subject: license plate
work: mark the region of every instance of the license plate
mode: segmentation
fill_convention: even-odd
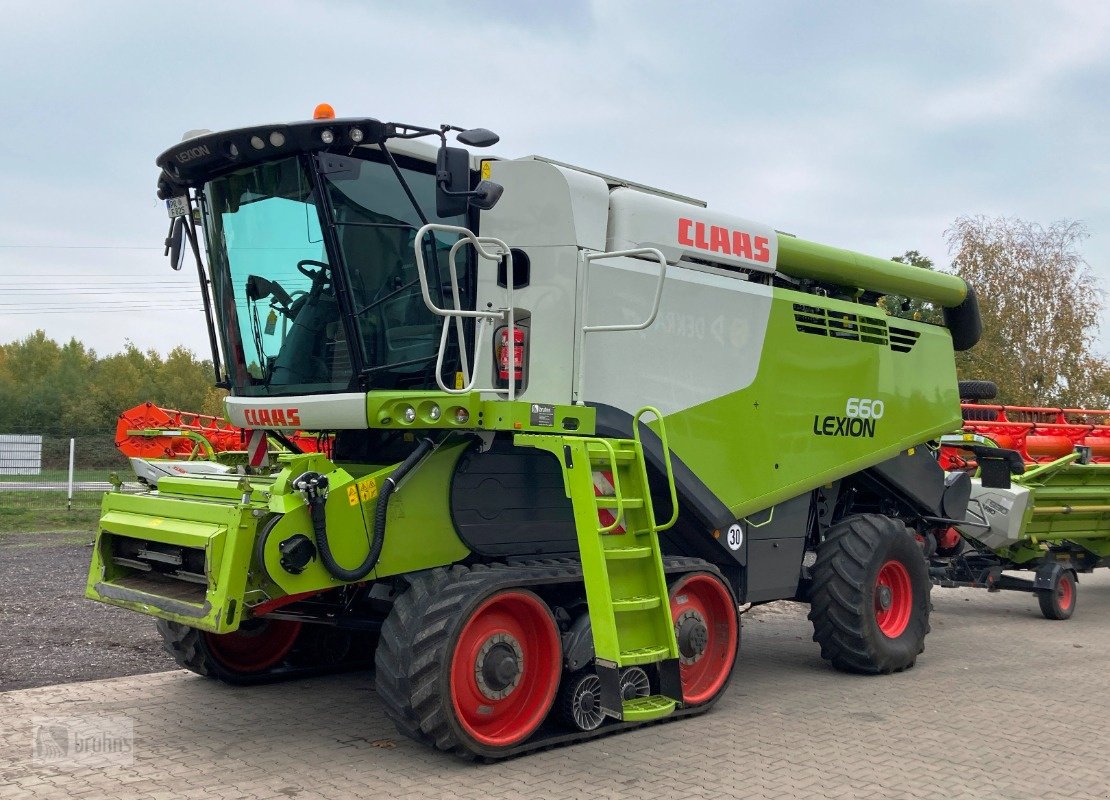
[[[189,204],[187,196],[174,196],[165,200],[169,217],[172,218],[186,216],[189,214]]]

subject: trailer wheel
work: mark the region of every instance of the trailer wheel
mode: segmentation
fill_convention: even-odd
[[[1074,573],[1069,570],[1065,569],[1060,571],[1052,589],[1041,590],[1037,592],[1041,610],[1044,617],[1053,620],[1066,620],[1072,616],[1075,608],[1077,597],[1077,583]]]
[[[530,738],[552,709],[562,670],[561,642],[553,614],[544,601],[531,591],[515,588],[492,592],[486,578],[497,577],[492,570],[472,570],[458,566],[413,576],[409,589],[399,597],[383,627],[376,655],[376,688],[388,713],[403,734],[466,757],[495,757]]]
[[[814,640],[820,644],[822,656],[840,670],[866,674],[886,674],[910,668],[924,648],[924,639],[929,630],[930,582],[926,563],[914,539],[900,521],[883,515],[865,514],[848,517],[832,526],[819,548],[813,569],[810,618],[814,626]]]
[[[178,623],[158,620],[157,627],[163,639],[163,647],[180,666],[197,674],[232,684],[254,683],[265,677],[268,672],[284,663],[296,644],[302,627],[300,622],[283,620],[258,619],[244,621],[236,632],[225,634],[212,634]]]
[[[676,638],[680,655],[680,672],[684,702],[691,706],[701,705],[711,701],[721,693],[727,685],[736,659],[740,636],[737,605],[728,586],[717,575],[707,572],[693,572],[682,576],[671,588],[669,593]]]

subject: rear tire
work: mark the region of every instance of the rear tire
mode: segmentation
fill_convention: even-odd
[[[1077,598],[1077,582],[1074,574],[1069,570],[1062,570],[1058,575],[1053,589],[1037,591],[1041,611],[1044,617],[1051,620],[1067,620],[1074,614]]]
[[[977,401],[984,400],[991,400],[997,398],[997,385],[991,381],[979,380],[958,381],[959,397],[963,400]]]
[[[820,644],[822,656],[840,670],[865,674],[886,674],[911,668],[924,648],[924,639],[929,630],[930,593],[931,589],[927,565],[915,540],[899,520],[877,514],[863,514],[848,517],[832,526],[818,549],[812,579],[810,619],[814,627],[814,640]]]

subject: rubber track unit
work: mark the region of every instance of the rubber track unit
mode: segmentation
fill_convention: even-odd
[[[498,760],[538,750],[593,739],[605,735],[707,712],[724,692],[724,687],[713,700],[693,708],[682,708],[662,719],[645,722],[618,722],[610,720],[594,731],[569,731],[557,723],[554,710],[530,739],[512,748],[488,748],[474,742],[464,742],[456,731],[445,708],[446,699],[437,687],[443,665],[452,656],[447,651],[450,637],[463,609],[472,607],[477,601],[498,591],[517,588],[538,589],[583,582],[580,562],[560,559],[534,562],[453,566],[410,575],[410,588],[400,595],[385,623],[376,655],[376,689],[386,711],[401,733],[421,742],[468,759]],[[714,566],[697,558],[664,558],[665,573],[676,576],[690,571],[704,571],[720,574]]]
[[[296,653],[292,653],[283,663],[273,668],[256,673],[240,674],[225,669],[213,660],[203,642],[203,632],[188,625],[158,619],[155,624],[162,638],[163,648],[180,667],[207,678],[238,686],[251,686],[346,671],[366,666],[366,661],[349,660],[339,664],[324,666],[297,664]]]
[[[812,569],[809,618],[814,626],[813,640],[821,646],[821,655],[838,669],[861,674],[887,674],[911,668],[924,648],[925,635],[930,631],[929,619],[931,584],[926,563],[918,545],[900,520],[876,514],[861,514],[848,517],[831,527],[825,540],[819,545],[817,559]],[[913,595],[913,607],[905,632],[896,639],[888,639],[877,627],[872,597],[879,566],[899,554],[910,575]],[[923,601],[917,595],[924,591]]]

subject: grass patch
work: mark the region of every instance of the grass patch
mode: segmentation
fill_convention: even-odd
[[[103,492],[83,492],[75,494],[72,509],[67,509],[66,492],[40,491],[31,492],[1,491],[0,496],[0,533],[83,530],[94,531],[99,517]]]
[[[66,482],[68,478],[68,469],[42,469],[38,475],[0,475],[0,483],[47,483]],[[74,469],[74,481],[78,483],[83,482],[106,482],[113,469],[109,468],[94,468],[90,469]]]

